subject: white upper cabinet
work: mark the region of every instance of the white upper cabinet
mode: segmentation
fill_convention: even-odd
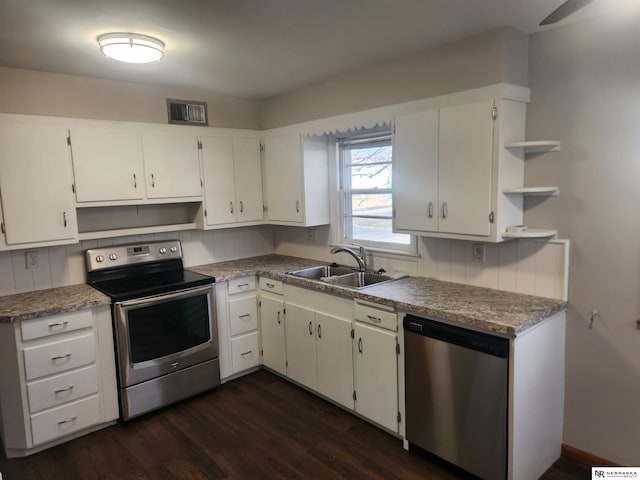
[[[79,127],[81,128],[71,128],[71,137],[74,175],[75,179],[76,202],[90,202],[140,200],[144,199],[144,173],[138,133],[134,131],[124,130],[111,130]]]
[[[395,118],[394,149],[394,231],[429,236],[495,242],[501,242],[508,226],[522,224],[522,202],[506,195],[503,188],[507,185],[521,185],[524,177],[524,163],[512,151],[500,147],[506,139],[519,138],[524,134],[527,95],[520,93],[511,94],[516,100],[500,98],[481,98],[475,93],[457,101],[449,100],[439,107],[435,100],[433,107],[422,112],[399,115]]]
[[[235,223],[262,222],[263,216],[262,181],[259,139],[253,138],[201,137],[203,169],[205,189],[205,226],[227,225]]]
[[[493,135],[494,121],[492,113],[494,106],[493,99],[439,109],[439,160],[438,164],[439,196],[439,232],[469,235],[490,236]]]
[[[70,150],[68,144],[68,129],[57,126],[45,126],[33,124],[4,124],[0,124],[0,196],[2,204],[4,241],[2,248],[23,248],[74,243],[78,243],[78,233],[72,189],[72,171]]]
[[[180,199],[185,202],[192,198],[195,202],[202,199],[202,188],[198,147],[198,139],[195,135],[148,133],[143,133],[141,137],[146,178],[146,190],[148,199]]]
[[[438,232],[438,226],[438,109],[398,116],[395,121],[395,132],[393,140],[393,201],[395,217],[394,222],[396,230],[403,230],[429,232]]]
[[[329,192],[327,142],[326,137],[302,137],[299,133],[265,138],[264,177],[268,222],[274,224],[308,226],[322,225],[330,223],[329,212]]]

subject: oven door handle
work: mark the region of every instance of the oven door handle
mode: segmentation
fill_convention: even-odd
[[[165,293],[157,295],[124,301],[115,303],[120,307],[128,309],[139,306],[150,306],[156,304],[164,303],[179,298],[186,298],[199,295],[205,293],[210,293],[212,289],[212,284],[200,287],[195,287],[172,292]]]

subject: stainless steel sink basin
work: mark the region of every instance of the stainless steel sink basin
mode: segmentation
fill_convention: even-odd
[[[288,274],[313,280],[319,280],[322,278],[355,273],[355,270],[349,267],[337,265],[325,265],[323,266],[319,266],[288,272]]]
[[[359,289],[378,284],[395,280],[400,277],[393,277],[374,272],[360,272],[349,267],[336,265],[324,265],[288,272],[287,273],[294,276],[301,277],[311,280],[315,280],[333,284],[349,288]]]
[[[326,281],[334,284],[357,289],[394,280],[397,278],[371,272],[354,272],[352,273],[329,278]]]

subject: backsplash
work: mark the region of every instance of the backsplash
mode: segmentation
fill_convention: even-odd
[[[350,263],[352,259],[329,254],[328,229],[314,229],[314,239],[309,240],[307,228],[257,226],[207,231],[194,230],[83,241],[79,244],[36,249],[39,257],[39,268],[26,269],[25,249],[0,253],[0,295],[5,295],[82,283],[86,282],[84,250],[104,246],[150,240],[177,238],[182,242],[185,267],[273,253],[310,258],[328,262]],[[418,258],[379,254],[369,254],[369,267],[403,272],[415,276],[433,277],[442,280],[559,299],[567,299],[568,258],[569,240],[517,240],[496,244],[484,244],[485,261],[479,264],[472,261],[472,242],[424,237],[418,239]]]
[[[86,282],[84,250],[109,245],[131,243],[147,240],[156,240],[178,238],[182,242],[184,257],[183,261],[186,267],[273,253],[273,238],[271,226],[257,226],[207,231],[195,230],[146,235],[142,235],[83,241],[78,244],[55,247],[49,247],[29,250],[37,250],[39,258],[39,267],[34,269],[26,269],[25,249],[0,253],[0,295],[6,295],[82,283]]]

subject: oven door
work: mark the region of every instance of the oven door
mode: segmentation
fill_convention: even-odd
[[[121,389],[126,387],[209,360],[218,356],[218,344],[215,314],[215,300],[213,287],[209,285],[164,294],[114,303],[114,314],[119,381]]]

